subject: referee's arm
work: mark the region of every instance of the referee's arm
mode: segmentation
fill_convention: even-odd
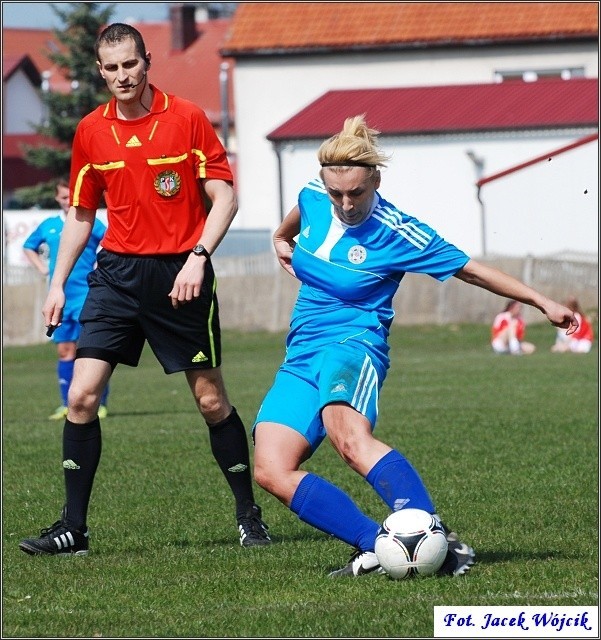
[[[63,308],[65,303],[64,286],[75,264],[85,248],[91,235],[96,215],[96,210],[71,206],[67,214],[60,241],[57,258],[47,297],[42,310],[46,326],[58,326],[61,321]]]

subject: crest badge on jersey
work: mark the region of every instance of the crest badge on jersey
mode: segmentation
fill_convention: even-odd
[[[347,256],[349,261],[353,264],[360,264],[364,262],[367,256],[365,248],[360,245],[355,245],[349,249]]]
[[[172,170],[167,170],[159,173],[154,182],[154,187],[159,194],[167,197],[171,197],[179,192],[181,184],[181,179],[178,173]]]

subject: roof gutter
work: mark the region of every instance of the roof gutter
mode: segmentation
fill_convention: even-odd
[[[479,190],[483,185],[520,170],[524,168],[543,161],[550,161],[553,157],[598,139],[599,134],[595,133],[584,137],[575,142],[550,152],[514,166],[490,176],[480,179],[476,184]]]
[[[274,46],[239,48],[226,46],[220,49],[219,53],[222,57],[245,58],[271,56],[297,56],[358,53],[377,53],[391,51],[408,51],[415,50],[472,47],[517,46],[526,46],[552,44],[559,42],[563,44],[597,41],[599,35],[595,33],[578,35],[568,34],[558,34],[551,36],[521,36],[513,38],[481,38],[461,39],[417,40],[405,42],[373,43],[361,43],[351,42],[334,45],[308,45]]]

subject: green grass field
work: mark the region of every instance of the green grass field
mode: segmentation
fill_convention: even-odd
[[[404,453],[420,471],[444,520],[477,550],[477,565],[461,578],[425,578],[394,582],[383,575],[332,581],[326,573],[345,564],[352,549],[304,524],[270,495],[255,489],[275,544],[267,548],[244,549],[239,546],[231,495],[211,454],[205,427],[195,409],[183,375],[165,376],[149,350],[137,369],[119,367],[113,376],[108,417],[103,423],[103,453],[90,506],[91,554],[83,558],[30,557],[18,550],[18,542],[57,520],[64,497],[61,461],[62,425],[45,419],[58,403],[53,346],[3,349],[3,637],[432,637],[434,606],[529,605],[598,605],[598,350],[586,355],[550,354],[555,330],[543,324],[529,327],[528,336],[539,348],[532,357],[495,357],[489,349],[487,326],[392,327],[392,366],[381,399],[378,436]],[[224,372],[231,399],[249,428],[283,354],[283,334],[227,332],[224,336]],[[325,443],[306,467],[342,486],[374,519],[383,520],[388,510],[363,480],[351,472]]]

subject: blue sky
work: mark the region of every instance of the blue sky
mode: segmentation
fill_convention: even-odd
[[[61,22],[51,9],[50,4],[55,4],[64,9],[68,9],[71,3],[13,2],[2,2],[2,27],[9,27],[49,29],[61,27]],[[111,3],[100,3],[104,6],[115,5],[111,20],[115,22],[126,22],[130,20],[152,22],[168,20],[168,3],[164,2],[159,3],[151,2],[115,2]]]

